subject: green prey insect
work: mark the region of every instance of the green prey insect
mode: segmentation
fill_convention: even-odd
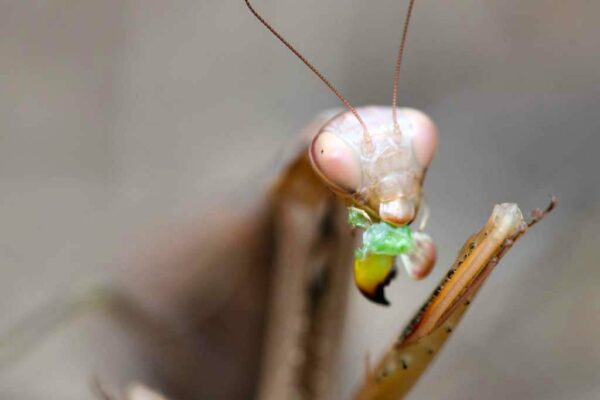
[[[355,280],[358,288],[366,297],[385,305],[389,304],[383,293],[384,286],[395,276],[394,261],[396,256],[404,256],[406,265],[410,265],[410,257],[406,254],[419,254],[415,249],[415,239],[409,225],[395,226],[386,222],[373,222],[369,216],[364,210],[354,207],[348,207],[348,222],[354,228],[363,229],[362,244],[355,252],[354,271]]]

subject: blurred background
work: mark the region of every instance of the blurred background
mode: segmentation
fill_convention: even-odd
[[[284,149],[316,114],[338,105],[336,98],[251,16],[242,1],[121,1],[2,1],[0,8],[0,330],[4,331],[51,299],[85,282],[112,280],[130,274],[130,261],[158,243],[174,253],[181,238],[218,229],[221,220],[253,208]],[[388,289],[393,308],[382,309],[365,301],[356,290],[351,290],[342,354],[336,376],[343,399],[349,396],[362,374],[365,352],[375,357],[387,346],[444,273],[465,238],[482,225],[496,202],[518,202],[524,210],[545,205],[550,194],[558,195],[559,208],[517,246],[501,264],[443,353],[410,395],[415,399],[522,399],[596,399],[600,390],[600,201],[600,46],[600,3],[586,0],[564,2],[484,0],[441,2],[418,0],[412,21],[400,88],[400,104],[428,112],[440,128],[440,145],[424,188],[432,215],[427,229],[439,245],[439,266],[430,279],[417,283],[398,278]],[[310,0],[298,1],[256,0],[256,7],[339,87],[354,105],[390,104],[392,68],[407,1]],[[0,369],[0,399],[93,399],[89,383],[93,374],[120,382],[153,380],[133,349],[135,339],[105,317],[88,316],[58,329],[25,357]],[[136,279],[177,280],[177,267],[135,273]],[[152,301],[154,286],[144,294]]]

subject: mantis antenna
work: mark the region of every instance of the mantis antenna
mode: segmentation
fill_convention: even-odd
[[[401,65],[405,46],[406,42],[409,24],[415,0],[410,0],[409,3],[407,13],[405,19],[399,48],[396,60],[393,83],[392,106],[392,117],[394,125],[394,129],[397,133],[400,131],[397,119],[397,109],[398,89],[400,74]]]
[[[276,30],[258,13],[250,3],[249,0],[244,0],[247,6],[254,16],[278,39],[298,58],[335,94],[343,104],[357,119],[363,129],[363,142],[369,147],[371,144],[371,138],[366,125],[354,107],[349,102],[325,76],[311,63],[295,48]]]

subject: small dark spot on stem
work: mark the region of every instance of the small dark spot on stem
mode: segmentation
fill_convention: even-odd
[[[403,369],[405,370],[408,369],[408,365],[406,364],[405,360],[401,360]]]
[[[427,349],[427,353],[430,355],[433,355],[434,352],[433,349]]]
[[[465,303],[466,306],[469,306],[471,304],[470,300],[466,300]]]
[[[324,154],[324,150],[322,148],[320,151],[321,154]]]
[[[446,331],[448,334],[452,332],[452,328],[450,327],[446,327]]]

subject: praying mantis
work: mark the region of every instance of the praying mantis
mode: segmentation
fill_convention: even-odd
[[[302,222],[289,216],[288,206],[301,204],[322,214],[323,203],[329,204],[331,214],[340,224],[340,202],[333,206],[327,196],[327,190],[333,192],[341,203],[349,205],[349,221],[352,226],[364,229],[363,246],[355,252],[354,279],[357,287],[367,298],[377,303],[387,305],[383,290],[395,275],[394,257],[399,255],[409,276],[420,280],[428,275],[436,261],[435,245],[430,237],[422,231],[428,218],[425,210],[419,229],[412,234],[408,227],[416,218],[422,203],[422,187],[426,171],[433,157],[437,142],[435,126],[425,115],[415,110],[397,108],[398,86],[402,61],[414,0],[409,1],[395,65],[391,107],[372,106],[356,108],[295,48],[257,12],[249,0],[244,0],[251,13],[319,78],[342,103],[347,111],[319,119],[306,129],[309,142],[276,185],[273,202],[286,228],[303,226]],[[530,220],[526,221],[517,205],[510,203],[496,205],[486,225],[467,240],[447,275],[374,369],[367,368],[364,381],[358,388],[355,399],[401,399],[418,380],[460,320],[475,295],[501,258],[524,233],[555,207],[557,200],[553,197],[545,210],[535,209]],[[276,306],[270,318],[278,322],[269,329],[269,338],[278,344],[270,348],[263,366],[265,371],[277,370],[261,382],[260,398],[327,398],[333,394],[326,381],[326,370],[331,367],[333,356],[325,357],[325,362],[317,357],[321,338],[307,337],[305,332],[295,332],[286,325],[286,307]],[[319,292],[316,309],[320,305],[324,316],[331,307],[324,293]],[[301,348],[303,361],[290,364],[285,352],[292,352]],[[296,271],[289,271],[290,276],[310,286],[310,279]],[[281,292],[286,290],[282,283],[279,290],[275,289],[274,304],[285,300]],[[293,251],[282,249],[280,262],[293,255]],[[313,326],[323,316],[313,310]],[[309,333],[319,332],[318,326],[309,328]],[[337,333],[330,327],[330,339]],[[296,297],[304,296],[300,287]],[[399,114],[404,116],[401,124]]]
[[[264,346],[259,362],[255,369],[260,371],[256,397],[262,399],[315,399],[338,398],[332,375],[336,365],[347,297],[347,283],[354,277],[356,287],[366,298],[379,304],[388,303],[383,290],[397,273],[398,258],[410,278],[424,279],[436,262],[435,244],[425,232],[427,217],[422,190],[424,180],[436,148],[437,133],[432,121],[424,114],[415,110],[397,108],[397,94],[401,61],[414,1],[410,2],[396,63],[391,107],[354,107],[299,53],[285,40],[245,1],[250,10],[338,96],[348,111],[325,114],[307,127],[296,156],[280,172],[266,198],[273,237],[271,279]],[[396,399],[404,396],[417,381],[454,330],[476,293],[502,257],[525,232],[555,206],[554,199],[546,209],[536,211],[528,223],[514,204],[499,204],[483,228],[468,240],[460,251],[448,274],[387,352],[373,365],[366,366],[364,380],[358,383],[355,393],[356,399]],[[362,230],[363,242],[355,256],[355,236]],[[352,227],[348,223],[347,206],[351,206]]]

